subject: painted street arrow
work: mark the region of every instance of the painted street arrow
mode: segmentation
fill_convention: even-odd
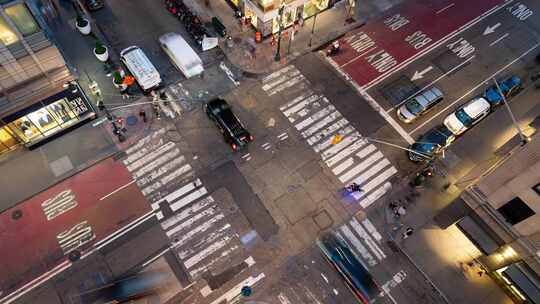
[[[419,72],[420,71],[415,71],[415,72],[412,78],[410,79],[413,81],[423,78],[425,74],[432,70],[433,68],[431,65],[423,70]]]
[[[502,23],[499,23],[495,24],[496,25],[486,27],[486,28],[483,33],[483,35],[487,35],[495,32],[495,31],[501,24]]]

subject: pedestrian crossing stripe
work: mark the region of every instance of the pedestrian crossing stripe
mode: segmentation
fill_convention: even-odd
[[[355,182],[362,188],[363,192],[356,192],[352,195],[363,208],[367,208],[386,193],[391,187],[389,180],[398,171],[390,162],[368,139],[363,137],[324,95],[313,93],[310,83],[295,66],[289,65],[269,75],[262,80],[262,88],[269,96],[282,92],[296,84],[302,84],[309,89],[294,91],[299,96],[293,96],[292,100],[281,106],[280,110],[289,121],[316,153],[320,155],[323,161],[336,177],[344,184]]]
[[[371,221],[367,218],[360,222],[354,217],[342,225],[335,230],[335,234],[347,243],[360,260],[365,266],[374,267],[388,257],[379,245],[382,241],[382,235],[377,230]]]
[[[160,129],[143,138],[136,144],[126,150],[126,156],[123,162],[143,194],[148,198],[164,232],[171,241],[171,249],[177,256],[192,279],[197,278],[212,267],[223,264],[229,258],[240,255],[242,250],[238,236],[217,203],[199,178],[193,178],[194,173],[192,168],[175,143],[162,139],[166,133],[166,129]],[[166,206],[174,213],[166,217],[161,209]],[[169,186],[179,181],[186,181],[174,188]]]

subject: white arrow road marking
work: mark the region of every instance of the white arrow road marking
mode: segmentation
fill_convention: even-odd
[[[495,32],[495,31],[501,24],[502,23],[498,23],[492,26],[487,26],[483,33],[483,35],[487,35]]]
[[[506,33],[500,37],[496,40],[489,44],[491,45],[488,46],[493,46],[502,40],[509,36],[509,33]]]
[[[423,78],[425,74],[432,70],[433,68],[431,65],[423,70],[419,72],[420,71],[415,71],[415,72],[412,78],[410,79],[413,81]]]

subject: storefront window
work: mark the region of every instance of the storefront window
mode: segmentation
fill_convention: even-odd
[[[55,119],[54,119],[49,111],[45,108],[44,108],[29,114],[27,116],[34,124],[34,125],[38,127],[40,131],[46,135],[48,135],[48,133],[46,132],[53,130],[59,126]]]
[[[257,17],[255,13],[248,8],[246,6],[245,11],[245,17],[249,19],[248,20],[256,29],[257,27]]]
[[[5,7],[5,12],[10,18],[16,26],[23,36],[30,35],[39,31],[40,29],[37,23],[25,4],[17,4],[6,8]]]
[[[43,136],[39,130],[34,124],[34,123],[25,116],[20,118],[15,121],[8,124],[11,130],[15,132],[18,136],[26,142],[29,142]]]
[[[303,8],[302,18],[306,19],[327,8],[329,3],[329,0],[312,0],[304,4],[304,10]]]
[[[67,98],[65,98],[47,106],[47,108],[57,122],[62,125],[74,123],[76,120],[77,115],[73,112],[67,102]]]
[[[13,148],[18,144],[18,142],[15,137],[11,134],[7,127],[2,127],[4,128],[0,128],[0,152],[4,152]]]
[[[0,17],[0,39],[4,45],[10,45],[18,41],[19,39],[15,33],[9,26],[6,21],[1,15]]]
[[[286,7],[282,15],[283,20],[282,21],[282,30],[287,27],[293,24],[294,21],[296,16],[297,8],[288,8]],[[277,33],[279,30],[278,22],[279,16],[273,19],[273,33]]]

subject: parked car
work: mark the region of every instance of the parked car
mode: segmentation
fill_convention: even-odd
[[[172,63],[183,73],[186,78],[190,78],[199,75],[204,72],[203,62],[199,56],[183,38],[180,34],[174,33],[168,33],[163,35],[159,38],[159,42],[163,50],[169,57]]]
[[[475,124],[488,115],[491,109],[490,103],[483,97],[477,97],[463,105],[444,119],[444,125],[455,135],[460,135]]]
[[[408,154],[409,159],[415,162],[418,162],[430,159],[443,151],[455,140],[455,136],[449,129],[442,125],[439,125],[426,133],[418,139],[415,143],[410,146],[410,149],[418,153],[411,152],[410,150]]]
[[[499,85],[501,91],[506,99],[517,94],[522,88],[522,84],[521,79],[517,76],[512,76],[504,80],[498,80],[497,82]],[[492,106],[498,105],[504,101],[495,84],[491,85],[493,86],[488,87],[482,96],[490,102]]]
[[[406,101],[402,106],[398,108],[397,113],[398,118],[402,121],[406,123],[410,123],[420,116],[427,112],[428,110],[443,99],[443,94],[441,90],[437,87],[433,87],[429,89],[422,92],[414,97]]]
[[[210,101],[204,106],[204,110],[211,120],[215,123],[222,133],[226,142],[231,145],[231,148],[236,151],[246,146],[250,142],[254,140],[253,136],[247,131],[241,122],[232,111],[230,106],[225,100],[217,98]]]
[[[90,11],[95,11],[100,9],[104,7],[104,1],[102,0],[85,0],[85,4]]]
[[[137,82],[144,92],[149,92],[155,89],[161,85],[162,80],[160,74],[141,48],[137,46],[131,46],[126,48],[120,52],[120,59],[133,75]]]

